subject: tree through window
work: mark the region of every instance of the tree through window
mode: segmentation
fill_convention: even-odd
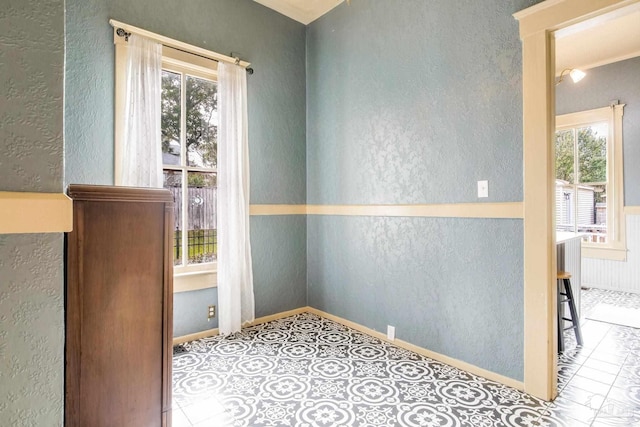
[[[607,141],[609,130],[607,123],[593,123],[585,126],[559,130],[556,135],[556,217],[558,230],[585,233],[585,240],[596,243],[607,243],[607,237]]]

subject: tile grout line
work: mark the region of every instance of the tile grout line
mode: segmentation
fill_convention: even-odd
[[[629,356],[629,354],[627,354],[624,359],[624,360],[620,366],[620,368],[609,389],[602,404],[594,417],[594,422],[593,420],[592,425],[597,421],[601,411],[604,405],[607,401],[616,381],[620,376],[620,372],[621,373],[625,363]],[[610,329],[609,329],[608,333],[612,330]]]

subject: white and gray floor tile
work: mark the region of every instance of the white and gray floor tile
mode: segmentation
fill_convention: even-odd
[[[640,425],[640,330],[592,321],[583,322],[585,345],[578,349],[567,336],[567,349],[559,359],[559,380],[560,396],[552,403],[545,402],[514,389],[485,379],[408,351],[313,314],[306,313],[244,329],[241,333],[226,337],[213,337],[187,343],[175,349],[173,365],[173,427],[211,426],[363,426],[460,426],[481,427],[514,426],[559,426]],[[583,311],[602,296],[588,292],[583,294]],[[605,295],[610,303],[617,295]]]
[[[565,331],[566,350],[559,358],[559,373],[558,378],[559,396],[551,407],[558,416],[564,416],[582,423],[576,425],[601,426],[640,426],[640,329],[633,328],[589,319],[588,315],[600,303],[629,308],[640,308],[640,295],[631,293],[596,289],[582,289],[582,313],[581,326],[584,343],[582,347],[577,347],[573,331]]]

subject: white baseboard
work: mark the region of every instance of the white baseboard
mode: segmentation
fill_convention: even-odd
[[[426,349],[402,340],[398,339],[392,341],[388,340],[386,334],[374,330],[356,323],[320,310],[308,306],[259,318],[244,326],[251,326],[272,321],[306,312],[320,316],[336,322],[353,329],[387,342],[390,342],[397,346],[465,371],[500,383],[520,390],[524,390],[524,383],[457,359]],[[207,337],[218,335],[219,332],[217,328],[175,338],[173,340],[174,345]]]
[[[299,314],[304,313],[309,311],[309,307],[303,307],[295,309],[278,313],[271,315],[258,318],[248,324],[242,326],[252,326],[265,323]]]
[[[610,286],[602,285],[586,284],[583,282],[581,286],[583,288],[606,290],[608,290],[622,292],[636,294],[640,294],[640,291],[637,289],[623,288],[619,288]]]
[[[303,307],[291,310],[257,318],[252,322],[247,323],[242,327],[252,326],[288,317],[309,311],[307,307]],[[195,333],[173,338],[173,345],[181,344],[187,342],[209,337],[219,335],[219,329],[215,328]]]
[[[173,346],[187,342],[194,341],[200,339],[209,337],[214,336],[219,334],[218,328],[213,328],[215,329],[211,329],[195,333],[177,337],[173,338]]]

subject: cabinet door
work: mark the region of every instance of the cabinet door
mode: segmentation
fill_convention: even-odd
[[[115,201],[75,201],[75,228],[68,238],[67,319],[67,363],[67,393],[73,393],[75,397],[68,396],[68,426],[116,426],[156,427],[162,425],[163,397],[163,364],[165,360],[163,321],[166,309],[163,305],[165,298],[165,205],[161,203],[135,203]]]

